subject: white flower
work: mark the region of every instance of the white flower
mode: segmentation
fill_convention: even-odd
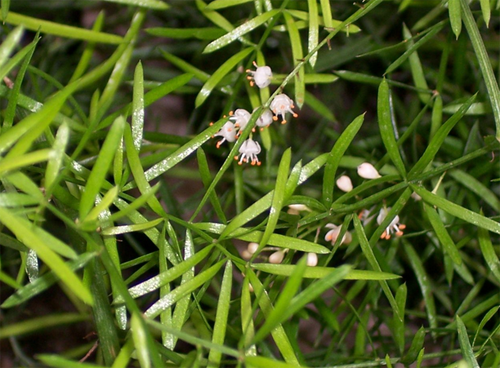
[[[331,223],[329,223],[325,225],[326,228],[333,229],[329,231],[328,231],[326,235],[325,236],[325,241],[329,241],[333,245],[336,241],[341,231],[341,227]],[[344,235],[340,243],[340,245],[344,243],[348,244],[352,241],[352,237],[350,233],[350,232],[347,231]]]
[[[352,191],[353,187],[351,179],[346,175],[344,175],[337,179],[336,183],[339,188],[340,189],[345,192],[349,192]]]
[[[358,166],[357,169],[358,175],[365,179],[373,179],[380,178],[381,176],[372,164],[365,162]]]
[[[249,160],[251,163],[251,165],[256,165],[260,166],[261,164],[257,156],[261,152],[261,148],[258,142],[254,141],[250,139],[245,140],[239,149],[241,156],[238,163],[240,166],[243,162],[247,163]],[[234,156],[235,160],[238,160],[238,156]]]
[[[318,258],[316,253],[308,253],[307,256],[307,260],[306,262],[307,266],[315,267],[316,266],[318,262]]]
[[[309,212],[312,210],[305,205],[301,204],[292,204],[287,206],[290,208],[288,209],[287,213],[293,215],[299,215],[299,213],[303,211],[307,211]]]
[[[274,264],[278,264],[282,262],[284,257],[284,251],[280,250],[273,253],[269,256],[269,262]]]
[[[272,112],[268,109],[265,109],[257,120],[256,122],[256,126],[260,127],[261,132],[262,131],[267,127],[273,123],[273,116]],[[253,111],[257,110],[257,108]]]
[[[286,122],[285,116],[287,112],[291,113],[295,118],[299,116],[293,111],[294,105],[293,100],[288,97],[288,96],[284,94],[280,94],[275,97],[271,103],[270,107],[273,112],[276,116],[273,117],[273,120],[277,121],[279,115],[282,119],[282,124],[285,124]]]
[[[236,138],[236,130],[233,123],[231,122],[226,122],[219,132],[218,132],[213,136],[221,136],[223,139],[216,144],[216,148],[220,148],[221,144],[226,141],[230,142],[234,142]]]
[[[251,115],[247,110],[243,109],[238,109],[233,112],[229,112],[230,118],[228,119],[235,122],[234,126],[240,129],[240,131],[245,129],[245,128],[249,121],[251,117]]]
[[[268,86],[271,82],[272,76],[273,76],[271,68],[268,66],[261,66],[260,68],[254,60],[253,64],[256,68],[255,72],[249,69],[245,71],[250,74],[247,78],[250,82],[251,87],[255,84],[260,88],[264,88]]]
[[[381,236],[381,239],[385,239],[389,240],[391,238],[391,234],[394,233],[398,236],[403,236],[403,231],[407,226],[399,223],[400,218],[397,214],[395,217],[387,227]],[[388,214],[391,209],[384,206],[380,211],[377,217],[377,223],[380,225],[384,221]]]

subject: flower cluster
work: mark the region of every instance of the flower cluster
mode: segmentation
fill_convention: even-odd
[[[255,124],[261,131],[272,124],[275,121],[281,120],[281,124],[287,123],[286,114],[289,113],[295,118],[299,115],[293,111],[294,105],[294,101],[284,94],[279,94],[275,96],[270,105],[270,109],[265,108],[261,110],[260,115],[256,120]],[[237,109],[233,112],[230,112],[228,120],[221,129],[213,137],[223,137],[216,145],[218,149],[224,141],[234,142],[241,134],[248,124],[253,114],[256,113],[257,108],[251,113],[244,109]],[[250,162],[252,166],[261,164],[257,156],[261,151],[259,143],[253,140],[251,135],[239,148],[239,155],[235,157],[239,164]],[[267,66],[258,66],[254,61],[253,65],[256,67],[256,71],[247,70],[248,75],[247,78],[252,86],[256,85],[260,88],[267,88],[271,82],[273,74],[271,68]],[[251,132],[256,132],[254,127]]]
[[[283,260],[285,255],[288,251],[288,249],[284,249],[273,247],[266,247],[261,250],[264,251],[274,251],[267,258],[269,263],[276,264],[280,264]],[[248,244],[246,249],[242,251],[242,257],[248,260],[252,258],[257,251],[259,247],[258,243],[252,242]],[[318,258],[316,253],[307,253],[307,257],[306,264],[312,267],[316,266],[318,262]]]

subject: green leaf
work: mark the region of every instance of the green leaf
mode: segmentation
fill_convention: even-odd
[[[393,332],[394,338],[401,355],[403,353],[405,346],[405,326],[404,324],[405,310],[407,298],[407,288],[406,283],[399,285],[395,295],[396,302],[399,308],[399,315],[402,317],[401,320],[394,315],[392,320],[393,324]]]
[[[479,239],[479,243],[481,250],[483,256],[486,262],[494,277],[500,282],[500,261],[496,253],[491,241],[488,231],[482,228],[478,228]]]
[[[279,10],[271,10],[255,17],[247,21],[240,26],[232,30],[223,36],[213,41],[207,45],[203,51],[203,53],[208,53],[213,52],[231,43],[242,36],[250,32],[261,25],[268,21],[272,17],[279,13]]]
[[[402,364],[408,365],[412,363],[416,360],[419,353],[422,349],[424,344],[425,336],[425,330],[422,326],[414,335],[411,346],[407,353],[401,360]]]
[[[132,114],[132,118],[131,127],[134,146],[138,153],[140,152],[142,141],[144,126],[144,80],[142,64],[143,63],[139,62],[136,67],[134,75],[133,97]]]
[[[424,300],[427,313],[427,318],[429,322],[430,327],[434,329],[437,328],[437,315],[436,308],[432,291],[433,291],[433,287],[431,283],[428,275],[425,270],[420,257],[412,246],[407,240],[403,240],[404,248],[411,266],[414,272],[420,287]],[[422,348],[420,346],[417,352]]]
[[[170,307],[178,301],[198,288],[205,283],[209,283],[222,266],[227,261],[222,260],[201,273],[190,280],[179,286],[149,307],[145,313],[146,317],[153,318],[160,314],[164,310]]]
[[[21,25],[25,28],[36,32],[39,31],[42,33],[50,34],[66,38],[76,39],[101,43],[114,44],[121,44],[124,40],[123,38],[117,35],[93,31],[81,28],[69,26],[36,18],[30,17],[15,13],[9,12],[8,16],[4,18],[4,22],[15,25]]]
[[[28,320],[5,326],[4,324],[0,330],[0,339],[19,336],[40,330],[49,329],[53,327],[68,324],[75,323],[88,320],[88,316],[74,313],[67,313],[65,314],[53,314]]]
[[[18,26],[10,32],[0,46],[0,67],[4,65],[7,62],[10,55],[19,44],[24,33],[24,29],[22,26]],[[2,10],[3,13],[3,7]]]
[[[380,280],[390,280],[400,278],[401,276],[394,274],[383,272],[364,270],[358,270],[352,269],[344,277],[345,280],[371,280],[375,281]],[[260,271],[276,275],[285,276],[289,277],[294,273],[297,266],[294,265],[263,263],[255,263],[251,265],[251,267]],[[316,267],[306,267],[303,276],[305,278],[321,279],[329,275],[336,270],[336,268],[315,266]]]
[[[396,122],[394,121],[394,117],[389,87],[385,78],[381,83],[378,91],[377,108],[380,133],[385,147],[389,156],[397,169],[404,179],[406,176],[406,170],[398,148],[395,133],[397,129]]]
[[[56,239],[47,233],[47,236],[41,236],[43,230],[34,231],[35,228],[31,223],[24,219],[16,216],[6,209],[0,208],[0,216],[1,222],[15,234],[17,238],[27,246],[35,251],[40,259],[49,266],[60,279],[64,283],[81,299],[88,304],[92,304],[92,297],[87,289],[80,280],[51,248],[55,245],[46,241]]]
[[[282,156],[278,170],[274,192],[266,228],[259,242],[259,248],[254,255],[254,258],[262,248],[267,245],[269,240],[275,229],[278,222],[283,203],[287,181],[291,158],[291,148],[288,148]]]
[[[50,190],[53,184],[57,184],[55,181],[58,175],[61,168],[62,163],[66,147],[69,139],[70,131],[67,125],[64,124],[59,127],[53,146],[52,144],[52,153],[48,160],[47,167],[45,174],[45,188]]]
[[[134,313],[131,318],[131,331],[137,357],[142,368],[151,368],[151,362],[149,356],[149,351],[147,345],[147,340],[143,325],[141,323],[139,320],[141,317]]]
[[[495,193],[482,183],[473,176],[459,169],[451,170],[446,173],[459,183],[474,193],[483,201],[491,207],[494,211],[500,212],[500,201]]]
[[[320,0],[320,3],[324,20],[324,26],[327,28],[333,28],[333,24],[332,17],[331,9],[330,0]]]
[[[340,161],[364,122],[364,113],[355,119],[347,127],[335,143],[328,157],[325,168],[323,179],[323,202],[327,208],[331,206],[333,199],[333,193],[335,185],[336,174]]]
[[[488,28],[489,26],[491,15],[490,1],[488,0],[480,0],[481,9],[483,18],[485,23]],[[497,4],[497,8],[498,10],[498,6]]]
[[[403,35],[405,40],[407,40],[407,49],[410,53],[408,57],[412,75],[415,87],[422,89],[427,90],[429,89],[426,81],[425,76],[424,70],[417,51],[412,49],[415,45],[412,40],[412,35],[404,23],[403,25]],[[424,104],[428,103],[430,99],[430,95],[426,93],[419,93],[419,98]],[[402,55],[405,57],[407,55]]]
[[[410,184],[411,188],[426,202],[441,209],[454,216],[474,225],[496,233],[500,235],[500,223],[497,222],[456,204],[434,194],[419,186]]]
[[[226,33],[223,29],[219,28],[212,27],[200,28],[167,28],[155,27],[153,28],[147,28],[146,32],[152,35],[162,37],[177,39],[185,39],[194,38],[202,40],[213,40],[220,37]]]
[[[377,272],[383,272],[377,260],[369,242],[367,238],[360,220],[357,216],[354,216],[353,219],[355,229],[358,236],[359,242],[363,253],[368,262],[373,269]],[[393,310],[395,317],[402,321],[403,319],[399,312],[399,308],[389,286],[385,280],[379,280],[380,284]]]
[[[459,37],[461,32],[462,24],[461,9],[460,0],[448,0],[448,9],[449,13],[450,23],[452,30],[455,35],[457,40],[458,40]]]
[[[289,339],[282,325],[280,323],[270,332],[276,345],[286,362],[295,366],[299,365],[295,350],[291,344]],[[274,308],[267,292],[258,278],[253,271],[249,269],[246,273],[253,288],[255,295],[259,295],[258,303],[263,314],[266,318],[272,313]]]
[[[255,335],[253,342],[258,342],[264,338],[277,326],[286,320],[292,314],[287,313],[291,305],[291,301],[299,289],[301,285],[304,274],[306,268],[307,256],[303,256],[296,266],[294,268],[278,298],[271,313],[267,315],[264,324],[259,329]]]
[[[117,3],[125,5],[128,5],[136,7],[142,7],[148,9],[165,10],[169,8],[170,6],[162,1],[158,0],[104,0],[102,1]]]
[[[214,326],[212,338],[212,343],[220,345],[224,345],[225,336],[228,329],[228,319],[231,299],[232,279],[232,274],[233,270],[231,261],[227,261],[220,289]],[[210,350],[208,358],[209,363],[208,366],[211,367],[213,366],[218,367],[221,362],[221,352],[216,350]]]
[[[123,117],[118,117],[113,124],[103,144],[98,157],[94,165],[86,184],[84,193],[82,195],[79,212],[79,218],[84,219],[94,205],[97,195],[100,191],[108,171],[110,167],[116,150],[121,141],[123,135],[123,131],[126,123]]]
[[[443,247],[444,252],[449,255],[453,262],[457,265],[462,265],[462,259],[459,252],[457,247],[446,229],[438,213],[433,207],[428,205],[424,203],[423,207],[426,214],[440,242]]]
[[[101,231],[101,234],[107,236],[124,234],[126,233],[143,231],[148,230],[154,228],[163,221],[163,218],[158,218],[158,219],[142,223],[135,224],[131,225],[127,225],[111,227],[106,228]]]
[[[458,336],[461,351],[463,357],[468,364],[468,367],[473,368],[480,368],[473,351],[467,332],[465,325],[461,318],[457,315],[456,317]]]
[[[491,104],[496,127],[496,139],[500,141],[500,91],[496,77],[490,59],[478,28],[468,3],[466,0],[460,0],[463,14],[463,20],[470,39],[481,70]]]
[[[302,45],[300,35],[294,20],[292,16],[287,12],[283,13],[289,35],[292,51],[293,63],[296,68],[302,60],[304,56],[303,55]],[[299,109],[301,109],[303,105],[305,98],[305,68],[302,63],[294,77],[295,91],[295,101]]]
[[[318,45],[319,29],[318,11],[317,0],[308,0],[309,24],[308,47],[308,54]],[[314,68],[317,58],[317,52],[314,52],[311,56],[309,60],[310,65]]]
[[[10,0],[1,0],[1,12],[2,20],[6,19],[8,15],[10,4]]]
[[[247,48],[234,55],[222,64],[212,75],[206,82],[198,94],[195,101],[195,106],[198,107],[203,104],[208,97],[212,91],[223,78],[239,63],[253,51],[253,48]]]
[[[465,113],[474,101],[477,95],[473,95],[462,105],[460,109],[447,120],[438,130],[429,143],[424,153],[408,174],[408,176],[411,180],[424,171],[427,166],[431,163],[444,141],[457,122],[461,120]]]
[[[253,1],[254,0],[214,0],[208,5],[207,5],[206,9],[214,10],[221,9],[225,8],[242,4]]]

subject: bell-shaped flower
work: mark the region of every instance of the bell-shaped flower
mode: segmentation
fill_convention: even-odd
[[[366,162],[364,163],[363,163],[357,167],[357,171],[359,176],[365,179],[373,179],[380,178],[381,176],[372,164]]]
[[[270,107],[273,112],[276,116],[273,117],[273,120],[277,121],[280,116],[282,120],[281,124],[286,124],[286,113],[288,112],[292,114],[295,118],[299,116],[292,109],[295,107],[292,99],[291,99],[285,94],[280,94],[275,97],[271,103]]]
[[[325,241],[331,242],[332,246],[337,240],[340,234],[342,226],[338,226],[334,224],[330,223],[329,223],[325,225],[326,228],[333,229],[329,231],[328,231],[326,235],[325,236]],[[352,237],[349,231],[346,231],[340,243],[340,245],[344,243],[348,244],[352,241]]]
[[[273,76],[271,68],[268,66],[258,66],[254,60],[253,64],[256,68],[255,72],[249,69],[245,71],[250,74],[247,78],[250,82],[250,86],[256,85],[260,88],[264,88],[268,86],[271,82],[272,76]]]
[[[339,189],[340,189],[345,192],[350,192],[351,190],[352,192],[353,186],[351,179],[346,175],[342,175],[341,177],[337,179],[336,183]]]
[[[221,144],[225,142],[226,141],[230,142],[234,142],[236,139],[236,130],[233,123],[228,121],[224,125],[219,132],[218,132],[213,136],[219,136],[223,138],[221,141],[217,142],[216,147],[220,148]]]
[[[256,124],[260,129],[262,131],[267,127],[273,123],[273,116],[272,112],[268,109],[264,109],[261,114],[259,118],[257,119]],[[253,110],[257,110],[257,108]]]
[[[394,218],[386,228],[381,236],[381,239],[385,239],[389,240],[391,238],[391,234],[394,233],[398,237],[403,235],[403,231],[406,227],[406,225],[400,223],[399,215],[396,215]],[[388,214],[391,209],[384,206],[380,211],[377,217],[377,223],[380,225],[384,221]]]
[[[251,165],[256,165],[260,166],[261,164],[257,156],[261,152],[261,148],[258,142],[251,139],[246,139],[240,147],[239,150],[241,157],[235,156],[235,160],[239,160],[238,164],[240,165],[244,162],[246,163],[250,161]]]
[[[249,121],[251,117],[251,115],[247,110],[243,109],[238,109],[233,112],[229,113],[230,117],[229,120],[234,121],[234,125],[235,127],[240,129],[240,131],[245,129],[245,128]]]

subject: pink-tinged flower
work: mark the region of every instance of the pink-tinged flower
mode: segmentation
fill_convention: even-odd
[[[273,116],[272,112],[268,109],[264,109],[259,118],[257,119],[256,124],[260,129],[262,131],[267,127],[273,123]]]
[[[254,141],[250,139],[245,140],[239,149],[241,156],[238,163],[240,166],[244,162],[246,163],[250,161],[251,165],[256,165],[260,166],[261,164],[257,156],[261,152],[261,148],[258,142]],[[235,160],[238,160],[238,156],[235,156]]]
[[[218,132],[213,136],[219,136],[223,138],[221,141],[217,142],[216,147],[220,148],[221,144],[225,142],[226,141],[230,142],[234,142],[236,139],[236,130],[233,123],[231,122],[226,122],[219,132]]]
[[[318,258],[316,253],[308,253],[307,256],[307,260],[306,262],[307,266],[315,267],[318,263]]]
[[[372,164],[366,162],[364,163],[363,163],[357,167],[357,171],[359,176],[365,179],[373,179],[380,178],[381,176]]]
[[[268,86],[271,82],[272,76],[273,76],[271,68],[268,66],[261,66],[260,68],[254,60],[253,64],[256,68],[255,72],[249,69],[245,71],[250,74],[247,78],[250,82],[251,87],[255,84],[260,88],[264,88]]]
[[[285,94],[280,94],[275,97],[271,103],[270,107],[273,112],[276,116],[273,117],[273,120],[277,121],[279,116],[280,116],[282,120],[281,124],[286,124],[286,120],[285,118],[287,112],[291,113],[295,118],[299,116],[292,109],[295,107],[292,99],[291,99]]]
[[[329,242],[333,245],[336,241],[341,231],[341,227],[331,223],[329,223],[325,225],[326,228],[333,229],[329,231],[328,231],[326,235],[325,236],[325,241]],[[350,232],[347,231],[344,235],[340,243],[340,245],[344,243],[348,244],[352,241],[352,237],[350,233]]]
[[[398,237],[403,235],[403,231],[406,227],[406,225],[400,223],[399,215],[396,215],[387,227],[381,236],[381,239],[385,239],[389,240],[391,238],[391,234],[394,233]],[[391,209],[384,206],[380,211],[377,217],[377,223],[380,225],[384,221],[388,214]]]
[[[346,175],[342,175],[341,177],[337,179],[336,183],[339,188],[340,189],[345,192],[349,192],[352,191],[353,187],[353,185],[351,179]]]

